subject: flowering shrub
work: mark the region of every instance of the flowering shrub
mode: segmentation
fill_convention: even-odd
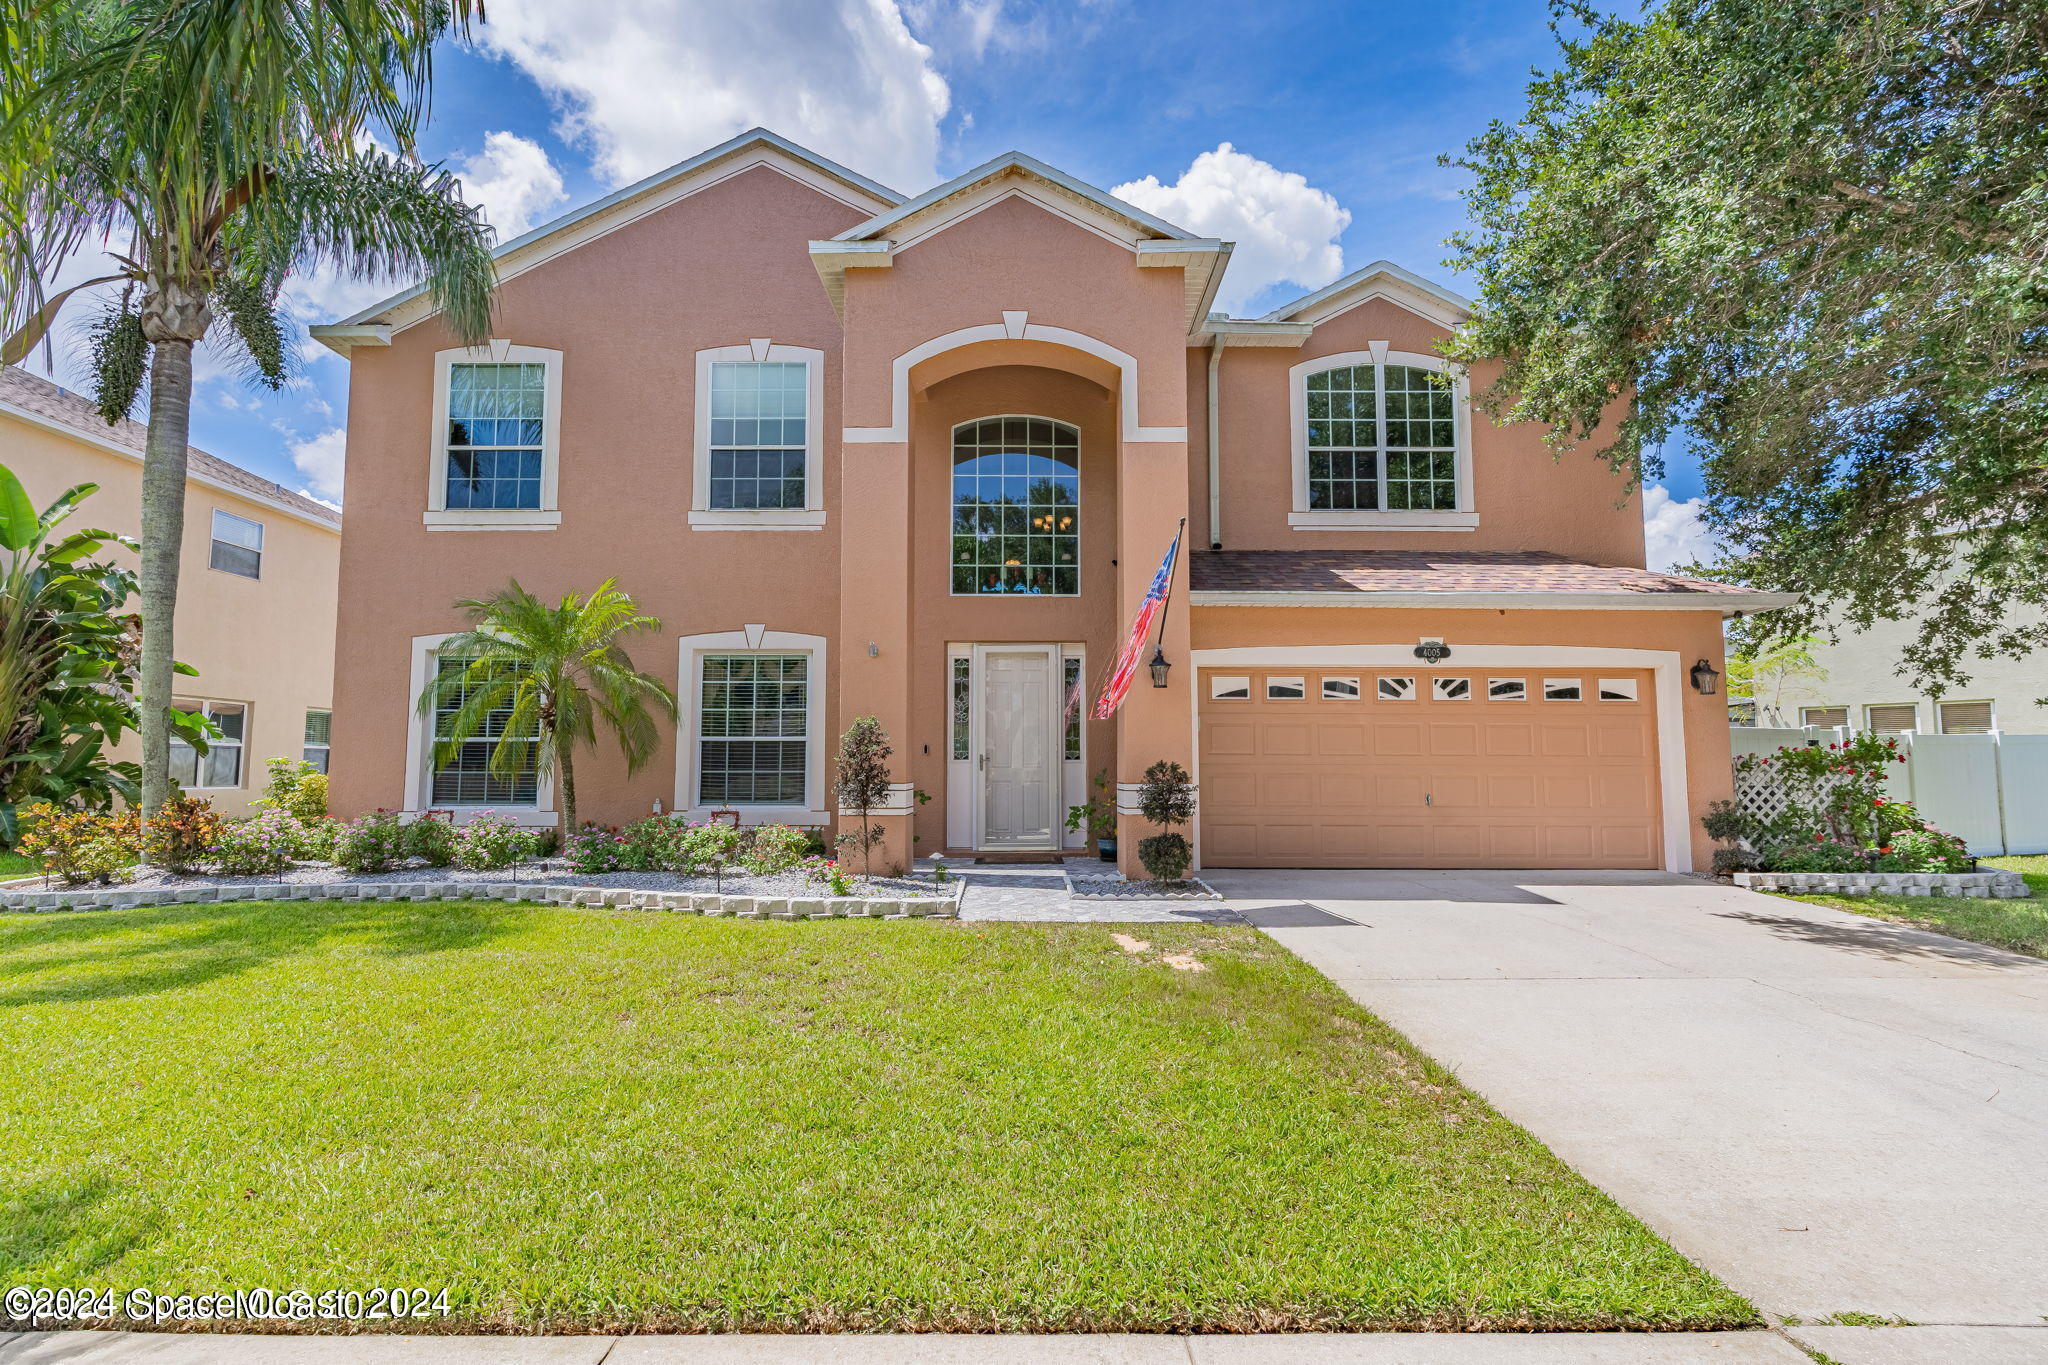
[[[140,823],[134,811],[115,813],[64,810],[44,801],[29,808],[22,816],[23,829],[16,851],[39,859],[45,872],[73,886],[94,882],[109,884],[127,879],[138,852]]]
[[[761,875],[772,875],[795,869],[810,851],[811,839],[805,831],[784,824],[772,823],[754,828],[741,857],[742,864],[751,872]]]
[[[621,831],[622,840],[618,846],[618,862],[621,869],[635,871],[658,871],[671,869],[675,858],[675,843],[678,835],[688,825],[675,817],[657,815],[638,821]]]
[[[299,850],[302,834],[300,823],[282,808],[271,808],[247,820],[228,823],[213,848],[211,860],[217,873],[230,876],[247,876],[281,872],[289,866]]]
[[[815,881],[823,882],[834,896],[848,896],[853,894],[854,888],[852,881],[836,860],[821,856],[815,856],[804,859],[798,866],[808,882]]]
[[[225,831],[225,822],[214,810],[208,800],[189,796],[169,799],[149,818],[144,835],[145,851],[149,861],[174,873],[191,873],[209,859]]]
[[[674,835],[671,868],[682,876],[702,872],[717,873],[734,860],[742,841],[742,833],[738,828],[722,822],[689,824]]]
[[[404,827],[394,812],[380,810],[347,823],[333,839],[331,861],[352,874],[369,874],[389,870],[405,857],[406,836]]]
[[[493,812],[485,812],[475,816],[457,831],[456,865],[468,870],[492,870],[506,867],[534,855],[538,843],[530,832],[520,829],[509,817]]]
[[[593,824],[586,824],[568,837],[563,855],[576,872],[588,874],[605,873],[619,870],[621,866],[621,852],[627,841],[617,829]]]
[[[326,816],[301,823],[298,830],[298,856],[305,860],[331,861],[336,841],[345,827],[342,822]]]
[[[1794,872],[1940,872],[1969,870],[1973,864],[1961,839],[1930,826],[1912,805],[1883,795],[1888,765],[1907,761],[1895,738],[1862,732],[1835,744],[1780,748],[1771,755],[1743,755],[1734,762],[1738,780],[1769,776],[1778,786],[1785,803],[1779,815],[1763,820],[1728,802],[1717,802],[1701,822],[1709,834],[1727,845],[1715,854],[1716,871],[1756,870]]]
[[[404,825],[403,848],[406,856],[419,860],[429,867],[446,867],[454,861],[458,840],[456,828],[451,821],[425,816]]]
[[[268,777],[263,795],[251,803],[260,809],[284,811],[300,822],[316,820],[327,815],[328,778],[310,762],[276,756],[266,762]]]

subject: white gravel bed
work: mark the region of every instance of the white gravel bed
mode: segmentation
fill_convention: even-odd
[[[770,897],[830,897],[830,887],[795,873],[762,876],[735,870],[716,880],[709,876],[682,877],[668,872],[579,873],[564,867],[529,863],[517,867],[475,871],[451,867],[429,867],[415,863],[378,873],[354,874],[328,863],[297,863],[285,872],[242,877],[170,874],[159,868],[141,867],[121,888],[136,890],[255,886],[425,883],[564,885],[618,889]],[[951,897],[956,887],[924,877],[854,877],[853,895],[881,897]]]

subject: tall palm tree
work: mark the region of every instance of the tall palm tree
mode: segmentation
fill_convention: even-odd
[[[97,403],[110,423],[131,409],[147,374],[149,396],[139,581],[143,635],[138,687],[142,749],[140,804],[145,820],[168,797],[173,628],[183,530],[193,348],[221,318],[260,380],[275,388],[287,380],[291,351],[275,303],[288,272],[323,265],[364,278],[425,279],[451,330],[471,345],[488,336],[493,280],[489,230],[446,170],[421,164],[413,153],[436,37],[466,28],[477,0],[0,0],[0,284],[1,362],[21,360],[46,334],[74,289],[120,280],[125,288],[90,329]],[[100,278],[50,296],[44,286],[72,259],[103,248],[111,266]],[[371,140],[380,132],[398,145],[391,154]]]
[[[575,749],[594,746],[599,721],[614,734],[632,772],[652,756],[659,735],[651,709],[673,723],[679,710],[674,692],[657,678],[636,669],[618,640],[629,633],[660,630],[660,620],[640,613],[636,602],[609,577],[586,597],[571,593],[552,608],[514,581],[492,597],[455,603],[471,622],[470,629],[443,642],[438,655],[446,662],[424,691],[419,706],[424,716],[448,715],[437,731],[436,763],[454,760],[464,743],[488,735],[494,742],[488,770],[505,778],[533,770],[552,770],[560,800],[558,828],[563,840],[576,828]]]

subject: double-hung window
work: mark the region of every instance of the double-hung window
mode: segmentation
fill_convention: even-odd
[[[323,709],[310,709],[306,711],[302,759],[324,774],[330,770],[331,711]]]
[[[1453,530],[1474,528],[1464,382],[1436,357],[1377,349],[1308,361],[1292,368],[1296,504],[1289,524],[1296,529],[1392,528]]]
[[[217,509],[212,512],[211,529],[210,565],[212,569],[252,579],[260,579],[264,540],[264,527],[262,523]]]
[[[697,712],[699,773],[697,799],[702,806],[718,808],[754,805],[804,806],[810,755],[811,655],[800,653],[703,654]]]
[[[435,430],[426,525],[436,529],[544,530],[560,524],[556,503],[561,395],[561,352],[494,341],[487,346],[439,352],[436,359]]]
[[[713,348],[697,353],[696,415],[691,525],[704,529],[813,529],[822,525],[822,351],[759,340],[746,345]]]
[[[181,788],[189,790],[215,790],[240,788],[243,784],[247,707],[241,703],[206,701],[179,701],[174,703],[179,709],[211,719],[221,734],[208,742],[205,754],[173,735],[170,740],[170,778]]]
[[[441,742],[456,733],[455,722],[473,695],[496,684],[467,678],[468,661],[452,657],[435,660],[441,682],[435,691],[430,797],[433,806],[534,805],[538,800],[537,735],[530,730],[522,734],[509,728],[514,718],[510,705],[496,705],[481,717],[481,723],[449,755],[442,752]],[[514,744],[505,764],[499,761],[499,749],[509,743]]]

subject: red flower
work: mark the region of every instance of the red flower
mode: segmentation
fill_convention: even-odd
[[[1885,798],[1879,797],[1874,800],[1873,804],[1878,807],[1886,806],[1887,802]]]
[[[1825,840],[1824,835],[1817,832],[1814,838],[1814,842],[1824,842]]]

